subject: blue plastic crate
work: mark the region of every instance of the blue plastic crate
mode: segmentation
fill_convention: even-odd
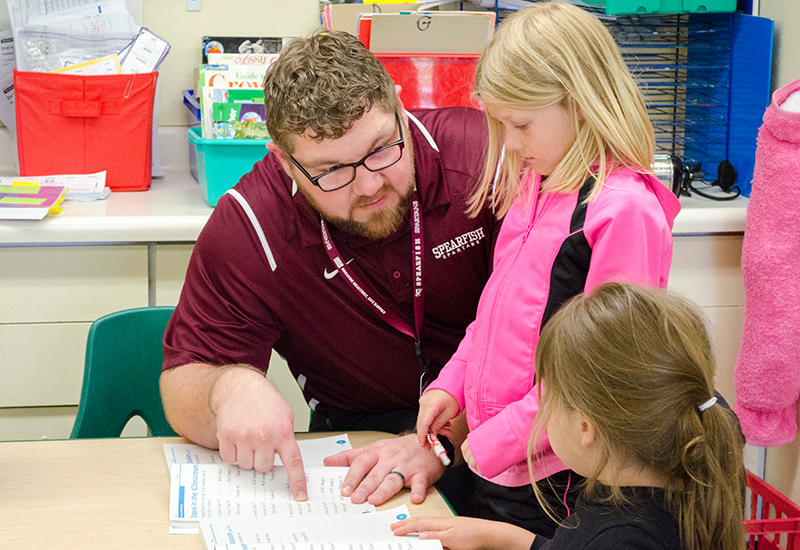
[[[194,90],[182,90],[183,103],[191,115],[191,126],[199,125],[201,120],[201,111],[200,104],[194,96]]]
[[[271,140],[263,139],[237,139],[233,140],[219,139],[205,139],[201,137],[201,130],[198,126],[186,129],[191,149],[195,151],[196,165],[196,173],[202,195],[211,206],[216,206],[219,199],[225,192],[236,184],[242,176],[251,171],[254,164],[262,159],[268,152],[265,145]]]

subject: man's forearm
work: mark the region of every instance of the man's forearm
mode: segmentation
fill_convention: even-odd
[[[246,365],[233,365],[221,367],[202,363],[192,363],[164,371],[160,377],[160,386],[165,415],[175,431],[198,444],[211,448],[218,448],[216,429],[216,409],[219,405],[217,395],[228,381],[224,379],[234,377],[233,369],[250,370],[254,371],[251,376],[256,375],[263,380],[263,374]]]

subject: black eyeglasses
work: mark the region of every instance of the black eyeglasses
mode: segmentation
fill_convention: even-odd
[[[399,114],[395,113],[397,126],[400,136],[399,140],[390,144],[381,147],[369,153],[357,162],[353,163],[338,165],[316,176],[311,176],[292,155],[287,154],[288,157],[301,172],[308,178],[311,183],[325,192],[335,191],[349,185],[356,178],[356,169],[362,165],[372,172],[377,172],[393,165],[401,159],[404,146],[403,134]]]

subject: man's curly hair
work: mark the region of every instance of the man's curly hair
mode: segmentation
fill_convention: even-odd
[[[393,82],[380,62],[355,36],[339,31],[324,31],[307,38],[296,38],[284,47],[279,57],[267,71],[264,81],[267,130],[275,143],[286,152],[292,153],[290,136],[305,134],[313,139],[335,139],[342,136],[369,110],[376,105],[385,112],[394,113],[397,109],[397,99]]]

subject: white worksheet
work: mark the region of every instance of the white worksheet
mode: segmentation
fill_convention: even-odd
[[[346,433],[322,438],[297,440],[302,455],[304,466],[323,466],[324,458],[353,448]],[[224,463],[220,456],[219,451],[192,444],[164,444],[165,457],[168,468],[174,463],[193,464],[220,464]],[[275,465],[281,465],[280,457],[276,455],[275,460]]]
[[[409,517],[407,506],[401,506],[390,510],[354,515],[331,517],[315,517],[274,520],[268,519],[249,520],[236,518],[200,521],[201,535],[206,550],[226,550],[226,545],[245,545],[249,549],[263,545],[286,544],[301,542],[318,544],[317,548],[328,548],[328,543],[359,542],[393,542],[414,540],[413,537],[395,537],[390,528],[391,524]],[[230,546],[232,550],[237,546]]]

